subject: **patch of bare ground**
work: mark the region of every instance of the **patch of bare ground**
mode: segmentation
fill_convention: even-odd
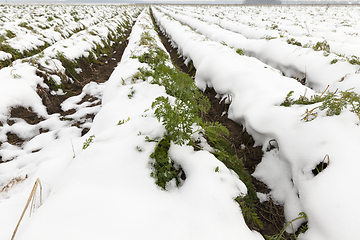
[[[38,75],[44,78],[44,82],[49,86],[50,90],[42,88],[41,86],[38,86],[38,94],[42,99],[43,103],[46,107],[49,114],[55,113],[59,113],[63,116],[68,115],[68,112],[63,112],[60,106],[61,103],[69,97],[77,95],[81,93],[83,87],[87,84],[91,82],[102,83],[107,81],[117,64],[121,59],[123,53],[126,47],[128,42],[127,38],[130,35],[131,29],[126,30],[123,39],[127,39],[121,42],[118,42],[111,46],[111,50],[109,54],[104,54],[97,59],[95,63],[90,63],[87,59],[83,58],[78,59],[78,66],[82,70],[75,79],[73,75],[67,71],[68,76],[74,80],[73,83],[70,83],[65,86],[66,94],[64,95],[53,95],[49,92],[53,90],[50,83],[45,74],[38,72]],[[79,104],[89,100],[92,102],[96,100],[94,96],[85,96],[83,100]]]
[[[229,119],[227,113],[229,105],[217,98],[216,97],[217,93],[211,88],[207,88],[203,93],[209,100],[211,104],[211,107],[202,117],[205,122],[210,121],[220,123],[228,129],[230,134],[227,138],[227,140],[231,145],[239,160],[240,158],[249,174],[254,172],[256,167],[261,161],[263,153],[261,146],[254,147],[254,140],[246,131],[242,126]],[[255,211],[263,225],[262,229],[253,222],[249,221],[245,218],[246,223],[250,229],[258,231],[264,236],[271,236],[279,233],[283,228],[285,221],[283,206],[277,204],[271,199],[265,202],[255,201]],[[177,50],[171,46],[170,41],[158,28],[157,31],[165,47],[169,53],[174,64],[182,71],[193,77],[195,76],[196,70],[190,62],[188,66],[184,64],[184,60],[178,55]],[[252,182],[257,192],[268,194],[270,190],[264,183],[259,181],[255,178],[251,177]],[[286,233],[282,236],[286,239],[294,239],[292,235]]]

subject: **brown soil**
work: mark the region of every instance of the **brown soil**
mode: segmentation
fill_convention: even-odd
[[[216,98],[217,93],[211,88],[207,88],[203,93],[209,100],[211,104],[211,107],[203,117],[204,122],[205,121],[219,122],[228,129],[230,134],[227,139],[231,144],[235,151],[239,159],[241,159],[247,171],[251,174],[253,173],[256,167],[261,161],[263,153],[261,146],[254,147],[254,140],[244,129],[242,125],[240,125],[229,119],[227,113],[229,106],[225,101],[220,102],[220,99]],[[258,226],[251,222],[246,221],[250,229],[258,231],[264,236],[271,236],[279,233],[283,228],[285,219],[283,206],[275,204],[271,198],[269,201],[263,202],[257,201],[255,204],[256,212],[264,227],[261,230]],[[186,66],[183,59],[178,55],[177,50],[172,47],[168,38],[158,29],[158,33],[161,39],[163,44],[169,53],[174,64],[182,71],[193,77],[195,76],[196,71],[191,62]],[[252,177],[252,182],[257,192],[265,193],[269,193],[270,189],[263,183]],[[293,235],[285,234],[282,236],[286,239],[294,239]],[[222,113],[226,111],[226,115]]]
[[[10,119],[16,118],[20,118],[24,120],[29,124],[34,125],[44,120],[43,118],[38,116],[37,114],[33,112],[31,108],[17,107],[16,108],[12,108],[10,112]],[[9,120],[8,124],[11,125],[10,120]]]
[[[78,79],[74,79],[73,83],[66,87],[67,95],[51,95],[49,90],[45,89],[38,85],[38,94],[43,99],[43,103],[46,107],[49,114],[57,113],[61,113],[62,116],[68,115],[68,112],[63,112],[60,106],[62,102],[71,96],[75,96],[81,93],[83,87],[87,84],[91,82],[95,82],[100,83],[107,81],[117,64],[121,59],[123,53],[127,45],[128,41],[126,41],[119,43],[115,43],[112,47],[111,53],[106,56],[102,56],[98,59],[96,63],[89,64],[88,59],[82,58],[78,59],[78,64],[82,71],[78,76]],[[83,100],[78,104],[80,104],[86,101],[95,101],[96,99],[90,96],[85,96]],[[50,86],[49,81],[44,73],[38,72],[38,75],[44,78],[44,82]],[[128,29],[125,33],[124,39],[127,39],[132,29]]]
[[[124,51],[128,43],[127,39],[126,41],[121,43],[122,44],[116,43],[113,47],[114,51],[109,55],[101,57],[98,63],[89,64],[86,60],[82,59],[79,62],[80,68],[83,70],[80,76],[85,84],[93,81],[99,83],[107,81],[115,68],[120,61]],[[129,35],[131,30],[129,30],[125,32],[126,34],[126,40]]]

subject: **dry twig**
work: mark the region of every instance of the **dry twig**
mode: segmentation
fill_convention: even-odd
[[[31,212],[35,210],[36,192],[38,187],[39,187],[40,193],[40,206],[42,203],[42,186],[40,181],[39,178],[38,178],[35,183],[32,190],[28,200],[23,211],[21,216],[13,233],[11,240],[13,240],[15,237],[16,233],[28,207],[31,201],[30,216],[31,214]]]

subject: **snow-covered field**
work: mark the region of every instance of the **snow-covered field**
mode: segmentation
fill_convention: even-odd
[[[204,150],[194,151],[191,146],[171,144],[168,156],[184,169],[186,179],[179,188],[170,183],[166,192],[157,186],[151,175],[151,155],[157,142],[146,141],[146,136],[151,139],[160,138],[167,132],[155,116],[151,105],[157,97],[164,96],[175,101],[166,92],[164,87],[136,78],[139,68],[149,68],[134,57],[149,52],[155,45],[166,51],[155,31],[149,9],[136,6],[37,5],[17,11],[18,6],[4,5],[0,24],[1,46],[8,45],[20,52],[46,47],[30,57],[16,60],[4,47],[0,49],[0,56],[4,62],[13,58],[10,65],[0,69],[0,156],[0,239],[83,239],[257,239],[265,239],[260,234],[248,228],[235,198],[247,193],[246,187],[237,175],[212,155],[211,149],[201,137]],[[267,195],[259,194],[263,200],[270,197],[285,208],[286,222],[295,219],[303,211],[307,216],[308,230],[298,236],[298,240],[324,240],[357,239],[358,214],[360,209],[356,187],[359,182],[360,156],[359,103],[360,83],[360,8],[356,6],[318,6],[264,7],[242,6],[235,7],[217,6],[154,6],[152,10],[157,23],[188,64],[191,60],[196,69],[195,82],[199,88],[214,87],[220,99],[224,96],[231,96],[229,118],[242,124],[264,151],[263,159],[254,172],[254,176],[267,184],[272,191]],[[48,114],[36,87],[49,88],[37,71],[51,68],[52,78],[58,85],[65,70],[58,58],[59,52],[70,61],[93,54],[97,46],[103,46],[109,36],[119,34],[123,21],[132,21],[140,10],[121,61],[105,83],[88,83],[80,95],[69,98],[61,104],[63,112],[74,108],[76,112],[63,118],[58,113]],[[343,93],[353,93],[352,102],[348,101],[338,115],[327,116],[328,107],[321,108],[322,101],[302,106],[293,102],[287,107],[281,105],[290,91],[294,99],[315,95],[328,96],[324,91],[336,92],[332,103],[345,98]],[[23,119],[11,117],[11,107],[26,107],[43,119],[38,124],[30,124]],[[37,188],[33,192],[33,199],[14,235],[14,231],[37,179]],[[8,133],[14,133],[26,141],[21,145],[8,144]],[[78,120],[91,113],[96,115],[93,121],[83,123],[80,127],[73,126],[73,120]],[[86,94],[101,99],[101,106],[81,101]],[[155,40],[155,44],[144,44],[142,38],[144,31]],[[84,127],[91,129],[83,137],[81,132]],[[297,228],[305,219],[293,222]],[[51,94],[65,94],[61,89]]]

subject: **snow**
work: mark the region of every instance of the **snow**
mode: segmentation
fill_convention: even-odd
[[[301,116],[309,106],[303,107],[295,106],[288,108],[279,106],[288,92],[293,91],[300,95],[306,92],[309,96],[313,94],[312,90],[303,86],[293,79],[285,77],[256,59],[245,56],[239,56],[230,48],[222,44],[210,41],[192,30],[188,27],[155,10],[155,15],[157,20],[184,57],[192,60],[197,71],[195,80],[200,88],[207,86],[213,87],[217,93],[224,95],[231,94],[232,100],[229,110],[229,117],[235,121],[243,124],[259,145],[262,145],[265,152],[263,159],[256,169],[254,175],[266,183],[272,190],[270,194],[273,199],[284,204],[287,222],[296,218],[300,212],[305,212],[307,216],[309,229],[305,234],[300,234],[299,239],[327,239],[354,238],[356,234],[356,228],[349,227],[349,220],[354,226],[360,222],[352,216],[351,212],[359,212],[360,208],[355,202],[359,194],[353,190],[359,180],[357,172],[359,168],[358,160],[359,132],[357,116],[346,110],[338,116],[328,117],[321,113],[316,119],[310,122],[301,121]],[[329,166],[315,177],[311,171],[317,164],[323,161],[326,156],[330,158]],[[268,143],[273,139],[277,142],[278,148],[267,152]],[[193,19],[188,23],[192,26],[199,20]],[[294,227],[298,227],[301,222],[297,221]],[[316,57],[311,63],[315,63]],[[343,83],[337,83],[337,87]],[[326,81],[323,85],[330,83]]]
[[[211,148],[199,133],[193,137],[201,139],[204,150],[194,151],[192,147],[172,144],[169,151],[170,158],[182,167],[187,177],[179,188],[170,182],[167,191],[162,190],[151,176],[151,155],[157,143],[144,140],[147,135],[150,139],[161,138],[166,129],[156,118],[150,104],[159,96],[167,96],[164,87],[133,78],[139,67],[148,67],[132,56],[148,52],[151,46],[140,45],[140,36],[145,29],[155,39],[158,46],[164,49],[151,21],[148,8],[144,8],[133,27],[127,47],[120,62],[105,83],[88,83],[80,94],[69,98],[61,104],[63,112],[74,108],[76,112],[60,120],[60,113],[48,114],[37,92],[37,85],[47,89],[44,79],[36,75],[37,68],[31,64],[31,58],[16,60],[11,66],[0,69],[0,141],[0,153],[3,162],[0,166],[0,240],[10,239],[34,184],[38,178],[42,185],[41,204],[39,188],[36,192],[35,208],[31,215],[28,208],[14,239],[146,239],[231,239],[263,240],[260,233],[250,230],[245,223],[241,210],[234,198],[248,194],[246,187],[239,177],[211,154]],[[197,70],[195,80],[199,88],[214,87],[220,100],[225,99],[230,105],[228,117],[242,124],[253,137],[257,145],[263,146],[264,154],[253,175],[268,185],[271,190],[268,194],[257,193],[261,201],[272,199],[285,207],[286,222],[295,219],[301,211],[307,213],[308,231],[299,235],[298,240],[320,240],[357,239],[358,214],[360,210],[357,190],[360,149],[359,117],[346,109],[338,116],[326,116],[325,112],[316,109],[317,117],[308,122],[302,120],[304,112],[320,105],[280,107],[289,91],[294,91],[294,99],[305,94],[309,96],[329,85],[330,91],[352,89],[359,93],[359,67],[343,60],[335,64],[329,63],[337,53],[359,55],[354,48],[358,43],[359,26],[355,18],[358,8],[351,8],[347,16],[341,7],[330,7],[328,13],[321,7],[299,6],[281,8],[261,7],[262,11],[253,6],[231,8],[223,6],[159,6],[151,8],[157,21],[187,63],[192,61]],[[7,14],[5,27],[17,34],[16,38],[5,40],[20,50],[37,47],[44,41],[51,45],[34,58],[42,66],[61,74],[66,70],[55,57],[57,51],[63,52],[67,58],[73,60],[88,54],[124,21],[124,11],[133,15],[139,8],[135,6],[121,6],[118,13],[106,6],[84,5],[77,12],[78,21],[71,15],[72,5],[50,5],[54,12],[63,16],[47,22],[50,13],[38,18],[45,25],[52,23],[64,27],[60,34],[50,27],[49,34],[41,37],[20,27],[16,14],[24,14],[22,21],[33,21],[26,9],[18,10],[4,4]],[[288,44],[281,37],[271,40],[262,39],[263,35],[278,36],[280,31],[270,28],[274,23],[289,37],[293,36],[304,44],[326,37],[331,45],[329,58],[321,52]],[[37,124],[32,125],[21,119],[11,118],[10,109],[19,106],[30,109],[44,119]],[[10,131],[25,139],[24,144],[16,146],[5,141]],[[21,36],[38,36],[31,47],[21,44]],[[306,74],[308,84],[304,86],[292,78],[296,74]],[[315,176],[312,171],[320,162],[327,162],[328,166]],[[91,129],[82,137],[80,128],[73,126],[74,120],[81,121],[81,126]],[[97,101],[80,103],[86,95],[97,97]],[[241,56],[233,50],[244,47],[247,56]],[[321,22],[320,19],[338,13],[331,21]],[[93,122],[83,119],[88,114],[96,114]],[[10,55],[0,51],[0,59],[7,59]],[[82,24],[86,27],[78,32],[73,31]],[[92,138],[88,148],[82,144]],[[295,228],[302,224],[301,220],[294,222]],[[55,82],[61,80],[54,74]],[[268,149],[270,144],[276,148]],[[336,32],[331,31],[336,25]]]
[[[30,107],[41,116],[46,115],[46,111],[44,107],[41,102],[41,98],[35,93],[36,86],[42,82],[41,78],[35,75],[36,69],[28,64],[21,63],[8,68],[4,68],[0,70],[0,80],[1,84],[0,93],[0,100],[2,104],[0,106],[0,120],[3,121],[8,113],[9,108],[12,107],[19,106]]]
[[[12,55],[3,51],[0,51],[0,60],[4,61],[5,60],[13,58],[12,57]]]
[[[316,91],[324,91],[328,85],[332,85],[338,82],[345,76],[353,76],[359,79],[358,71],[360,67],[352,65],[348,62],[339,62],[335,64],[329,64],[332,60],[337,58],[337,54],[344,54],[349,57],[353,56],[360,56],[360,53],[353,49],[360,49],[358,44],[343,42],[337,38],[335,44],[342,44],[342,51],[335,47],[329,40],[331,52],[327,58],[322,51],[315,51],[310,48],[305,48],[285,43],[286,40],[294,37],[298,40],[298,36],[286,35],[287,39],[280,37],[269,41],[263,38],[266,36],[275,35],[267,31],[275,32],[272,30],[262,31],[266,29],[253,29],[247,26],[246,30],[242,29],[243,24],[236,23],[234,19],[221,19],[214,17],[207,13],[200,14],[192,13],[194,7],[187,7],[186,9],[178,10],[180,13],[161,8],[165,13],[179,21],[190,26],[198,32],[211,39],[220,43],[224,43],[234,48],[244,49],[246,54],[255,57],[265,63],[283,72],[287,76],[299,79],[306,77],[307,85]],[[318,42],[322,42],[327,39],[325,34],[322,38],[308,40],[313,46]],[[258,37],[247,35],[249,32],[260,35]],[[359,85],[352,85],[359,94]],[[339,83],[338,86],[339,90],[346,90]],[[279,21],[283,19],[275,19]],[[256,24],[261,24],[257,21]]]
[[[194,151],[192,147],[172,145],[169,152],[171,158],[185,170],[187,179],[180,188],[173,186],[167,191],[162,190],[151,176],[150,155],[157,143],[145,141],[145,135],[151,138],[160,137],[165,133],[165,128],[155,117],[151,105],[155,98],[162,95],[167,96],[163,87],[145,82],[132,83],[129,78],[143,65],[131,57],[133,53],[130,49],[139,49],[138,40],[145,23],[149,23],[151,35],[155,35],[148,11],[144,11],[139,17],[131,35],[127,50],[118,66],[105,84],[91,83],[84,87],[83,92],[78,96],[71,97],[62,104],[63,110],[75,108],[78,112],[67,117],[80,118],[88,113],[97,113],[89,132],[81,138],[79,129],[66,122],[60,121],[58,114],[48,115],[44,113],[45,120],[37,124],[49,128],[49,132],[37,135],[20,147],[16,147],[3,143],[1,151],[12,150],[14,159],[0,165],[2,185],[4,185],[16,176],[23,176],[24,180],[12,187],[6,194],[2,194],[0,202],[1,216],[1,239],[10,239],[35,180],[40,178],[43,188],[41,207],[39,202],[40,192],[36,193],[36,209],[29,217],[29,210],[22,221],[15,239],[82,239],[117,238],[138,239],[142,238],[159,239],[202,239],[240,239],[263,239],[259,233],[249,230],[244,221],[240,208],[234,200],[237,196],[246,194],[247,190],[236,174],[207,151]],[[76,104],[87,94],[103,98],[102,105],[97,107],[96,111],[86,103]],[[40,78],[28,81],[29,87],[25,84],[18,84],[19,92],[24,88],[35,93],[34,85],[41,84]],[[30,126],[23,121],[10,126],[20,132],[29,130]],[[35,76],[34,71],[28,63],[23,63],[28,74],[24,74],[20,79],[25,81],[26,76]],[[93,140],[87,148],[83,150],[83,143],[93,135]],[[38,102],[31,100],[34,105],[43,107],[40,98]],[[134,91],[133,97],[128,97],[130,91]],[[119,120],[125,120],[124,124],[118,125]],[[15,97],[7,95],[9,102]],[[18,62],[14,67],[23,67]],[[11,70],[4,67],[3,72]],[[11,107],[9,103],[4,109]],[[3,160],[6,154],[2,152]]]

